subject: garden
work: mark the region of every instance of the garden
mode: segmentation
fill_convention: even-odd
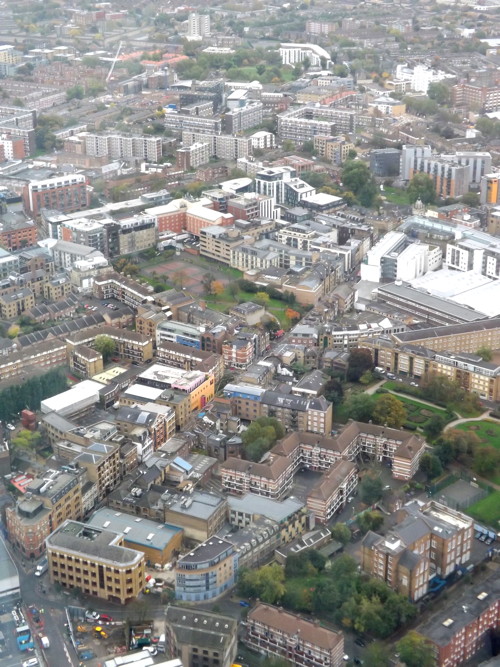
[[[500,527],[500,491],[494,491],[484,498],[475,503],[465,511],[476,520],[486,524],[498,531]]]
[[[500,422],[496,422],[489,420],[483,420],[481,421],[472,421],[463,423],[456,426],[456,429],[474,433],[481,441],[481,444],[492,446],[500,450]]]

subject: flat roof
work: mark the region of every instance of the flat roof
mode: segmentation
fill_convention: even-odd
[[[44,413],[56,411],[60,413],[71,407],[76,403],[83,400],[95,399],[96,403],[99,399],[99,391],[103,388],[103,384],[90,380],[85,380],[75,385],[70,389],[57,395],[42,401],[41,405],[41,409]]]
[[[16,566],[8,551],[4,541],[0,535],[0,601],[3,595],[7,595],[12,592],[13,589],[19,589],[20,585],[19,578],[19,574]]]
[[[150,401],[156,401],[166,389],[160,388],[150,387],[146,385],[140,384],[135,383],[129,387],[123,392],[122,396],[126,398],[136,397]]]
[[[289,497],[282,501],[275,500],[252,494],[247,494],[241,497],[228,496],[228,503],[230,510],[247,514],[261,515],[279,523],[283,521],[293,514],[299,511],[305,506],[304,503],[293,497]]]
[[[163,551],[175,536],[182,532],[182,528],[176,527],[168,524],[156,522],[149,519],[138,517],[111,509],[112,508],[103,507],[95,512],[88,521],[88,525],[100,528],[105,528],[117,533],[122,533],[126,542]]]

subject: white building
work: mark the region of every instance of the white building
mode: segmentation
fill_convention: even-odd
[[[427,145],[414,145],[408,144],[402,146],[401,163],[401,180],[409,180],[411,176],[412,171],[416,171],[420,160],[424,158],[431,158],[432,154],[431,146]]]
[[[285,43],[280,45],[280,55],[283,64],[294,65],[302,62],[307,59],[313,67],[329,68],[332,64],[329,53],[321,47],[313,44]]]
[[[261,130],[256,132],[249,137],[253,149],[259,149],[263,150],[268,149],[273,149],[275,146],[275,135],[270,132],[265,131]]]
[[[191,13],[188,18],[188,22],[187,39],[192,41],[201,40],[206,37],[210,36],[210,16],[205,14]]]
[[[469,169],[470,184],[480,185],[482,177],[486,175],[491,171],[492,161],[491,154],[488,152],[463,151],[452,154],[441,154],[440,159],[456,163],[462,166],[467,166]]]
[[[416,65],[413,69],[406,64],[399,64],[396,68],[396,80],[405,80],[410,82],[411,89],[416,92],[420,92],[427,93],[430,83],[444,80],[448,78],[453,78],[453,75],[444,72],[440,70],[435,70],[423,65]]]

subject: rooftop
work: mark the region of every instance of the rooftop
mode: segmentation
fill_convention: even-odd
[[[60,526],[46,539],[47,549],[60,550],[73,553],[80,557],[83,556],[113,564],[128,565],[135,565],[143,558],[143,554],[139,552],[119,545],[123,535],[110,530],[95,528],[80,522],[67,520]]]
[[[105,528],[117,533],[121,533],[127,542],[141,546],[159,550],[164,550],[175,536],[183,530],[181,528],[116,511],[107,507],[103,507],[95,512],[88,521],[88,525],[98,528]]]
[[[177,607],[173,605],[169,605],[166,610],[166,622],[175,632],[177,643],[194,646],[201,646],[205,648],[218,649],[224,651],[236,635],[238,624],[235,619],[199,609],[191,609],[184,607]]]

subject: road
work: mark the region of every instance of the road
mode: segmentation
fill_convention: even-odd
[[[9,550],[18,568],[20,577],[22,602],[25,608],[32,604],[39,610],[43,610],[42,616],[44,624],[43,633],[49,638],[50,648],[45,651],[44,656],[48,666],[56,665],[62,667],[77,667],[78,662],[72,648],[66,645],[64,637],[64,625],[66,621],[64,610],[66,602],[62,600],[57,600],[53,593],[48,594],[44,592],[48,586],[48,573],[39,578],[34,575],[35,565],[25,562],[11,547]],[[5,663],[5,667],[13,665],[19,665],[28,657],[24,656],[17,662]],[[15,646],[13,656],[20,655]],[[0,666],[4,667],[4,663],[0,660]]]

